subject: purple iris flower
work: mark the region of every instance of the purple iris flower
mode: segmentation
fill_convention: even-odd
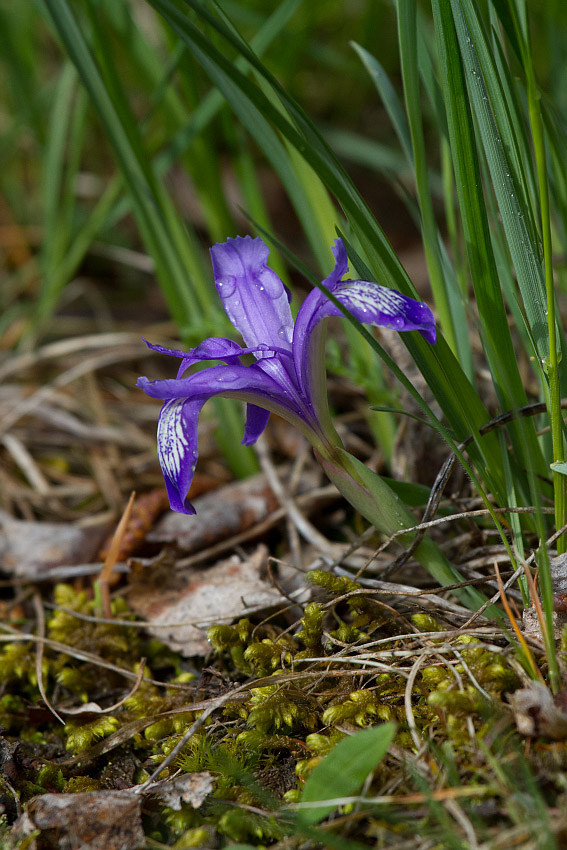
[[[159,457],[172,510],[190,514],[196,512],[186,496],[191,483],[198,455],[197,423],[202,406],[211,396],[220,395],[237,398],[248,403],[243,445],[254,444],[265,428],[272,411],[299,428],[322,456],[332,456],[334,447],[342,445],[330,418],[327,399],[324,352],[324,318],[342,315],[337,307],[317,288],[312,291],[301,306],[294,325],[289,305],[290,295],[278,276],[267,265],[269,250],[261,238],[235,237],[210,249],[216,287],[230,321],[242,336],[246,347],[223,337],[208,338],[191,351],[185,352],[148,344],[151,349],[182,359],[176,379],[152,381],[142,376],[137,383],[149,396],[165,400],[159,418],[157,438]],[[346,250],[341,239],[336,239],[332,250],[337,263],[323,284],[359,321],[403,331],[418,330],[428,342],[434,343],[436,338],[435,321],[428,305],[372,282],[342,279],[348,270]],[[184,375],[191,365],[205,361],[221,361],[221,365]],[[244,366],[239,358],[252,353],[256,362]]]

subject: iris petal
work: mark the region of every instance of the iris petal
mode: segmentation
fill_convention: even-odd
[[[435,320],[429,307],[394,290],[366,281],[342,281],[341,277],[347,272],[347,254],[341,239],[337,239],[333,248],[336,263],[332,273],[323,283],[344,306],[361,322],[392,328],[398,331],[418,330],[428,342],[434,343],[436,338]],[[342,316],[341,311],[319,290],[313,290],[307,297],[301,307],[296,319],[293,343],[293,359],[303,395],[311,400],[317,417],[329,433],[330,418],[326,390],[324,358],[325,331],[322,319],[332,316]]]
[[[338,285],[333,293],[338,300],[361,322],[393,329],[399,332],[417,330],[429,342],[433,344],[436,340],[435,318],[427,304],[408,297],[395,290],[384,287],[372,282],[362,281],[345,281]],[[317,310],[317,321],[325,316],[342,315],[331,301],[327,301]]]
[[[333,291],[348,271],[348,258],[346,249],[342,240],[338,236],[331,247],[331,250],[335,259],[335,266],[331,273],[322,283],[328,290]]]
[[[270,411],[249,402],[247,405],[245,429],[242,444],[246,446],[250,446],[256,442],[263,432],[267,425],[270,417]]]
[[[278,353],[286,354],[287,352],[282,349],[264,344],[260,344],[249,348],[244,348],[231,339],[219,337],[213,337],[205,340],[196,347],[187,352],[175,349],[167,348],[144,340],[147,346],[152,350],[183,359],[179,367],[177,377],[181,377],[187,368],[197,363],[209,360],[219,360],[231,365],[237,365],[241,362],[237,359],[242,355],[253,353],[257,356],[259,352],[271,354]]]
[[[269,250],[260,238],[253,239],[248,236],[228,239],[226,243],[216,245],[210,248],[216,287],[230,321],[241,334],[247,346],[256,346],[260,344],[273,345],[290,352],[293,324],[287,291],[279,278],[267,265]],[[258,357],[266,356],[259,352]]]
[[[167,489],[169,499],[172,510],[193,515],[196,511],[186,497],[191,484],[198,455],[197,444],[197,422],[202,407],[206,399],[193,399],[173,398],[165,403],[161,410],[158,423],[157,436],[158,455]]]
[[[299,311],[296,319],[293,340],[293,355],[295,370],[303,395],[310,399],[319,420],[330,436],[334,436],[328,406],[325,370],[325,327],[320,324],[319,311],[325,303],[330,303],[324,293],[318,289],[314,289],[308,294]],[[334,291],[339,285],[342,278],[348,271],[348,263],[347,252],[341,239],[337,237],[331,249],[335,258],[335,265],[331,273],[323,282],[327,289]]]
[[[310,423],[305,419],[302,407],[291,403],[289,397],[276,381],[263,371],[257,363],[250,366],[232,365],[215,366],[184,378],[150,381],[144,377],[138,379],[138,386],[150,396],[166,401],[161,410],[158,427],[158,456],[167,487],[171,508],[181,513],[195,513],[186,495],[191,484],[198,455],[198,437],[197,422],[202,407],[208,399],[216,395],[221,395],[238,398],[248,402],[248,412],[243,443],[248,445],[256,441],[267,424],[270,411],[278,413],[306,433],[310,432]]]

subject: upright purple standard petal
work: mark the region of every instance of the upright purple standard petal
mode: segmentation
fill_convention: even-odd
[[[228,239],[226,243],[211,247],[211,255],[216,287],[230,321],[241,334],[247,346],[256,346],[260,344],[273,345],[290,352],[293,332],[293,324],[287,291],[279,278],[267,265],[269,250],[260,238],[253,239],[249,236]],[[264,356],[260,351],[258,358]]]
[[[329,431],[330,415],[328,409],[325,363],[325,329],[317,317],[320,309],[328,300],[325,294],[319,289],[313,289],[305,299],[298,313],[295,324],[293,342],[293,356],[296,375],[305,395],[310,399],[319,416],[320,421],[326,425],[325,430]],[[337,237],[331,249],[335,259],[335,265],[331,273],[322,283],[333,293],[348,270],[348,259],[346,250],[341,239]]]

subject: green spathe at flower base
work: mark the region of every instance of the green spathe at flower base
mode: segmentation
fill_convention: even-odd
[[[358,459],[343,449],[337,448],[333,459],[324,457],[316,451],[318,459],[327,476],[347,500],[382,533],[390,535],[407,527],[408,533],[395,538],[400,544],[409,546],[413,538],[411,529],[415,524],[415,517],[384,480]],[[463,580],[461,574],[454,568],[431,538],[425,536],[414,552],[414,557],[425,566],[432,576],[442,585],[456,584]],[[464,604],[476,609],[486,600],[472,588],[463,588],[456,592]]]
[[[385,535],[416,525],[414,517],[383,480],[345,450],[330,418],[327,399],[324,353],[325,340],[323,319],[342,313],[318,288],[312,291],[301,306],[294,324],[289,305],[290,295],[279,278],[267,265],[269,250],[261,238],[237,237],[210,249],[217,290],[229,318],[244,339],[245,349],[229,338],[210,337],[188,353],[147,343],[152,349],[182,359],[176,379],[156,381],[140,378],[137,383],[149,396],[164,399],[158,426],[158,453],[172,509],[191,514],[195,512],[187,497],[198,455],[197,421],[204,402],[217,394],[247,401],[247,415],[243,444],[250,445],[260,437],[273,411],[300,429],[311,442],[326,473],[347,500]],[[323,285],[361,322],[404,331],[417,330],[432,345],[436,338],[435,320],[429,306],[370,281],[343,280],[348,270],[346,250],[338,238],[332,249],[337,263]],[[459,583],[461,577],[431,540],[424,540],[414,554],[441,584]],[[221,361],[225,364],[185,375],[193,364],[209,360]],[[467,604],[478,607],[481,596],[468,588],[461,596]],[[239,360],[244,354],[254,354],[256,361],[246,367]],[[402,542],[409,544],[409,534]]]

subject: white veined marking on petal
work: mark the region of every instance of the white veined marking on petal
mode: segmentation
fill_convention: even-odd
[[[407,307],[407,298],[400,293],[370,282],[349,285],[347,280],[341,289],[353,306],[359,308],[364,312],[376,312],[377,310],[386,315],[398,317],[400,314],[405,315]]]
[[[181,463],[185,454],[185,450],[188,444],[183,430],[182,417],[182,410],[185,399],[174,399],[166,404],[163,408],[159,420],[157,437],[160,457],[169,476],[173,480],[178,479],[181,469]]]

